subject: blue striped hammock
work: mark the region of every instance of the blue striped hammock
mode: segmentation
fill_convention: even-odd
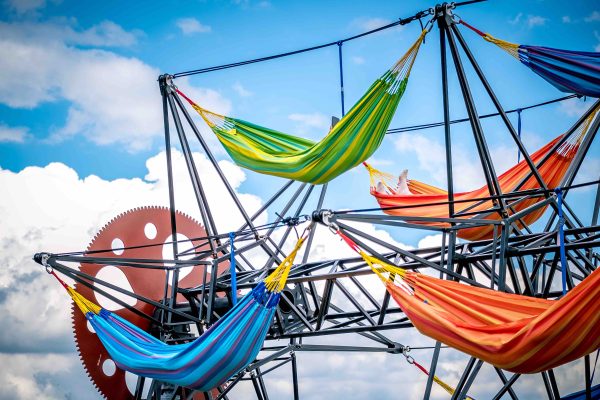
[[[461,20],[460,23],[484,38],[488,42],[495,44],[510,54],[533,71],[562,92],[573,93],[585,96],[600,97],[600,53],[580,51],[565,50],[539,46],[519,45],[496,38],[482,31]]]
[[[205,392],[220,386],[251,363],[259,353],[269,329],[285,283],[294,259],[304,240],[302,237],[287,258],[268,276],[213,325],[200,337],[189,343],[169,345],[159,340],[116,314],[100,307],[84,297],[61,280],[52,272],[68,291],[74,302],[85,314],[100,340],[117,366],[123,370],[142,376],[184,387]]]

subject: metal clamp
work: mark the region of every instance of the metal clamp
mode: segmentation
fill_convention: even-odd
[[[330,231],[335,234],[339,231],[339,227],[335,222],[331,222],[330,219],[333,215],[333,212],[330,210],[324,210],[322,214],[322,219],[323,223],[327,226]]]
[[[405,356],[406,360],[409,364],[414,364],[415,362],[414,358],[412,356],[408,354],[411,351],[410,346],[404,346],[402,350],[402,354]]]
[[[33,256],[33,260],[44,267],[49,274],[53,272],[53,268],[48,263],[49,257],[50,259],[50,254],[48,253],[37,253]]]

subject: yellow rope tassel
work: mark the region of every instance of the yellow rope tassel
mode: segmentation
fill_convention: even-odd
[[[100,314],[101,307],[87,299],[80,294],[71,287],[70,286],[66,286],[67,291],[75,303],[81,311],[85,314],[89,312],[96,314]]]
[[[303,235],[296,244],[294,248],[286,258],[282,262],[269,276],[264,279],[265,286],[268,291],[277,293],[281,291],[285,286],[289,273],[298,252],[302,246],[305,240],[305,236]],[[309,227],[305,232],[311,228]]]
[[[496,38],[486,33],[483,37],[485,40],[498,46],[507,52],[518,60],[519,58],[518,51],[519,45]]]
[[[393,182],[395,178],[393,175],[379,170],[375,168],[369,164],[365,162],[363,164],[369,173],[370,185],[372,188],[376,188],[377,182],[381,182],[385,187],[385,188],[391,192],[394,190],[389,182]]]
[[[393,282],[396,276],[405,277],[406,274],[406,270],[388,263],[384,262],[379,259],[365,253],[364,251],[360,250],[359,253],[375,274],[384,282]],[[387,276],[385,275],[387,272]]]

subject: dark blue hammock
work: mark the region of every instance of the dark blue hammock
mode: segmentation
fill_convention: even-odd
[[[469,28],[489,42],[495,44],[519,60],[537,74],[563,92],[572,93],[593,97],[600,97],[600,53],[596,52],[575,51],[536,46],[520,45],[501,40],[479,30],[461,20],[461,24]]]
[[[600,53],[594,52],[573,51],[534,46],[520,45],[518,49],[519,60],[540,76],[560,90],[564,92],[577,94],[594,97],[600,97]]]

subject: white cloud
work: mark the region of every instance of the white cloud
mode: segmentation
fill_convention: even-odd
[[[78,29],[76,20],[65,18],[56,18],[53,22],[45,23],[33,23],[29,22],[11,23],[0,22],[0,37],[6,40],[37,43],[38,42],[55,42],[78,46],[111,47],[128,47],[136,44],[139,36],[144,35],[140,30],[127,31],[119,25],[111,21],[103,21],[85,30]]]
[[[598,31],[594,31],[594,35],[596,39],[599,43],[595,45],[594,49],[596,52],[600,52],[600,33],[599,35]]]
[[[1,369],[0,384],[10,388],[10,399],[39,398],[71,398],[91,398],[93,390],[83,375],[74,348],[69,319],[69,301],[62,288],[37,265],[31,259],[32,254],[43,250],[59,252],[83,249],[92,237],[107,220],[127,209],[143,205],[165,205],[168,201],[166,175],[165,154],[161,153],[147,160],[148,172],[144,179],[117,179],[109,182],[94,175],[82,178],[72,169],[62,163],[52,163],[45,167],[28,167],[17,173],[0,169],[0,186],[8,188],[7,195],[0,197],[0,220],[6,229],[0,229],[0,305],[0,325],[12,327],[0,331],[0,361],[6,358],[11,360],[12,369]],[[211,203],[220,205],[213,212],[220,231],[225,232],[237,229],[242,217],[231,212],[234,207],[205,156],[195,153],[194,157]],[[188,179],[182,153],[173,151],[174,174],[178,208],[198,219],[198,211]],[[319,227],[310,260],[322,260],[356,255],[336,236],[331,234],[327,228]],[[228,161],[221,161],[221,166],[249,213],[258,209],[262,201],[257,196],[238,192],[245,179],[245,172]],[[394,240],[388,233],[369,224],[353,224],[365,232],[402,247],[406,246]],[[383,285],[372,275],[360,279],[379,298],[383,293]],[[367,360],[370,354],[350,356],[351,361]],[[354,295],[361,296],[354,287],[348,287]],[[264,214],[256,223],[261,224],[267,220]],[[369,381],[363,381],[364,390],[368,390]],[[286,385],[280,385],[278,390],[287,391]],[[311,368],[304,364],[303,371],[307,373]],[[67,384],[70,380],[81,382],[74,385]]]
[[[526,25],[530,28],[537,26],[541,26],[545,24],[548,20],[548,18],[531,14],[526,17],[525,21]],[[520,11],[514,18],[509,20],[509,24],[516,25],[523,21],[524,14]],[[563,22],[565,22],[564,19],[566,17],[563,17]]]
[[[549,19],[541,16],[532,15],[528,15],[527,22],[528,27],[531,28],[537,26],[543,26],[548,20]]]
[[[395,148],[400,152],[409,152],[415,154],[419,163],[419,168],[429,174],[433,181],[428,183],[440,186],[442,188],[446,188],[446,166],[444,145],[419,133],[401,133],[395,141]],[[454,187],[455,191],[473,190],[485,184],[482,168],[478,158],[473,159],[468,157],[453,157],[453,169]],[[491,149],[491,154],[497,175],[516,164],[517,156],[516,145],[511,147],[500,145]],[[527,145],[535,145],[538,141],[537,135],[525,131],[522,136]],[[459,144],[453,144],[453,154],[466,154],[468,150]],[[411,174],[409,169],[409,179]]]
[[[357,56],[353,56],[351,59],[353,63],[358,64],[356,65],[361,65],[365,63],[365,59],[363,57]]]
[[[380,28],[393,22],[393,21],[385,18],[373,17],[374,18],[366,17],[356,19],[351,22],[351,26],[356,29],[356,28],[361,32],[370,31],[375,29]],[[403,25],[397,25],[394,27],[386,29],[377,34],[388,32],[399,32],[405,29]]]
[[[509,23],[514,25],[518,24],[523,16],[523,13],[520,12],[512,19],[508,21]]]
[[[588,16],[584,18],[584,21],[587,22],[595,22],[600,21],[600,12],[595,10]]]
[[[245,88],[241,83],[237,82],[233,85],[232,86],[233,90],[241,97],[249,97],[253,95],[253,92],[250,91]]]
[[[121,26],[110,21],[104,21],[99,24],[94,26],[89,29],[77,34],[72,34],[74,43],[78,44],[94,46],[130,46],[137,43],[137,36],[141,34],[139,31],[129,32],[125,31]]]
[[[211,27],[203,24],[195,18],[182,18],[177,20],[176,23],[177,27],[179,28],[184,35],[192,35],[198,33],[207,33],[212,31]]]
[[[122,144],[129,152],[150,148],[155,138],[162,136],[162,114],[157,79],[159,70],[146,64],[140,60],[97,49],[80,49],[68,46],[61,40],[83,43],[125,44],[126,40],[118,39],[119,35],[111,34],[118,31],[110,27],[112,23],[106,23],[103,27],[93,28],[76,36],[65,33],[52,24],[40,24],[39,32],[54,32],[45,38],[40,34],[31,35],[22,24],[0,24],[0,33],[9,33],[0,37],[0,54],[10,54],[10,57],[0,57],[0,102],[14,108],[34,108],[43,103],[64,100],[70,103],[64,125],[53,132],[50,138],[56,142],[77,135],[83,135],[96,144]],[[229,111],[230,103],[213,90],[197,89],[202,95],[203,105],[216,111]],[[186,80],[178,80],[178,84],[193,92]]]
[[[570,16],[562,16],[561,20],[562,20],[563,23],[571,23],[572,21]]]
[[[307,114],[297,113],[291,114],[287,117],[291,120],[301,123],[305,127],[314,128],[318,128],[322,130],[327,130],[331,124],[331,118],[321,113],[316,112]]]
[[[0,186],[8,189],[0,199],[0,219],[3,227],[0,231],[0,302],[0,324],[12,327],[0,331],[0,352],[63,352],[72,351],[69,317],[68,297],[54,281],[30,259],[38,251],[60,251],[82,250],[104,223],[125,210],[146,205],[168,205],[165,153],[161,152],[147,161],[148,173],[144,180],[138,178],[107,181],[92,175],[81,179],[74,170],[61,163],[52,163],[45,167],[28,167],[17,173],[0,169]],[[236,230],[243,221],[234,204],[207,158],[199,153],[193,153],[210,204],[220,204],[212,210],[218,229],[223,232]],[[200,221],[198,207],[192,190],[182,153],[173,151],[173,171],[177,196],[177,208]],[[238,167],[227,161],[221,161],[220,165],[236,191],[245,179],[245,173]],[[240,200],[251,215],[261,206],[261,200],[254,195],[238,192]],[[259,223],[265,223],[266,215],[261,215]]]
[[[9,142],[18,143],[23,143],[29,136],[29,128],[20,126],[16,127],[10,127],[5,124],[0,123],[0,143],[5,143]]]
[[[0,354],[0,361],[4,365],[10,365],[10,369],[5,367],[0,375],[0,384],[4,388],[0,395],[0,400],[30,399],[34,398],[43,399],[101,399],[90,386],[77,357],[73,354]]]
[[[579,117],[589,108],[591,104],[582,99],[574,98],[572,99],[566,100],[560,103],[558,107],[559,111],[570,117]]]
[[[6,3],[10,9],[14,11],[18,14],[32,13],[40,9],[45,7],[46,3],[46,0],[8,0]]]
[[[383,18],[374,17],[376,18],[365,18],[356,20],[355,23],[356,25],[365,31],[369,31],[389,24],[393,21]]]
[[[372,165],[372,166],[379,167],[391,166],[395,164],[394,161],[386,159],[380,159],[375,157],[371,157],[368,159],[368,163]]]
[[[433,235],[429,235],[421,239],[418,243],[417,247],[420,248],[426,248],[437,247],[439,248],[442,244],[442,234],[435,234]]]

